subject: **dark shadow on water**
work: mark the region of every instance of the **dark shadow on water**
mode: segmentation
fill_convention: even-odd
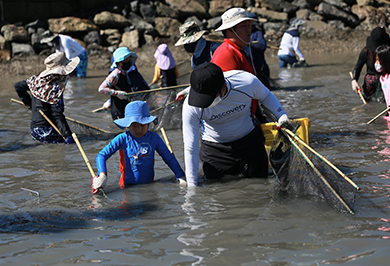
[[[107,221],[123,221],[130,220],[146,213],[156,211],[159,206],[148,202],[135,204],[125,203],[116,207],[112,207],[103,209],[94,209],[80,213],[60,210],[55,210],[17,213],[0,215],[0,233],[9,233],[22,232],[38,234],[45,234],[60,233],[67,230],[78,229],[87,229],[97,227],[94,223],[100,220]]]

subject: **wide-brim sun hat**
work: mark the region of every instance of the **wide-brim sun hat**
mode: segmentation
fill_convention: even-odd
[[[216,31],[220,31],[225,30],[231,28],[240,23],[247,20],[250,20],[254,22],[257,20],[247,16],[245,9],[241,8],[232,8],[223,13],[221,17],[222,21],[222,25],[215,30]]]
[[[50,30],[46,30],[48,31],[43,32],[41,41],[39,42],[42,43],[48,43],[50,42],[58,36],[60,35],[56,34],[53,34]]]
[[[125,117],[123,118],[118,119],[114,120],[115,124],[122,129],[129,127],[132,123],[136,122],[140,124],[148,124],[153,122],[157,123],[157,117],[155,116],[151,116],[149,110],[149,108],[146,102],[140,101],[131,101],[133,102],[128,103],[125,108]]]
[[[223,85],[225,83],[225,79],[221,68],[215,64],[211,63],[203,63],[195,68],[190,77],[190,91],[188,97],[188,105],[203,108],[207,108],[212,104],[218,93],[220,93]]]
[[[289,23],[290,23],[290,25],[288,29],[289,30],[297,30],[299,26],[305,25],[306,21],[296,17],[295,17],[291,19]]]
[[[124,60],[129,57],[131,57],[131,61],[133,65],[135,64],[136,60],[138,57],[136,53],[129,51],[130,50],[126,47],[120,47],[116,49],[113,54],[113,62],[111,66],[111,68],[116,68],[118,63]]]
[[[366,44],[367,47],[369,51],[375,52],[376,48],[380,46],[381,45],[390,45],[390,38],[388,34],[386,32],[385,28],[380,26],[373,29],[369,37],[367,37]]]
[[[175,46],[178,46],[187,44],[195,42],[199,40],[207,31],[205,30],[200,30],[200,29],[195,21],[191,21],[184,23],[179,29],[180,35],[180,39],[176,42]]]
[[[39,75],[41,77],[48,76],[46,75],[53,74],[64,75],[68,75],[73,72],[78,65],[80,61],[80,57],[76,57],[69,59],[67,58],[64,52],[57,52],[50,55],[44,60],[44,64],[46,65],[46,70],[42,71]]]

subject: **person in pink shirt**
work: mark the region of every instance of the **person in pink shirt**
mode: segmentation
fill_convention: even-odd
[[[383,93],[385,98],[386,106],[390,106],[390,46],[386,45],[382,45],[378,47],[377,47],[375,51],[376,55],[376,59],[374,65],[375,71],[381,74],[380,79],[380,81]],[[389,120],[389,116],[387,116],[388,121]],[[389,114],[390,116],[390,111]]]

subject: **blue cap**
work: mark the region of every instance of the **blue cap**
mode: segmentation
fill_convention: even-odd
[[[133,122],[136,122],[142,124],[148,124],[152,122],[156,121],[157,117],[153,116],[150,115],[149,108],[146,102],[140,101],[132,101],[126,105],[125,112],[125,117],[123,118],[114,120],[115,124],[122,129],[123,129],[130,126]]]
[[[115,64],[124,60],[128,57],[131,56],[131,61],[134,66],[136,60],[138,57],[134,52],[130,52],[128,48],[126,47],[120,47],[116,49],[113,54],[113,62],[111,66],[111,68],[114,68],[118,66]]]

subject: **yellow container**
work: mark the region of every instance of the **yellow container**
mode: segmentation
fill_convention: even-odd
[[[265,145],[267,152],[271,149],[274,139],[277,133],[277,127],[275,123],[274,122],[270,122],[270,123],[261,124],[262,129],[265,137]],[[300,123],[300,127],[298,129],[296,133],[303,141],[309,145],[309,134],[310,120],[307,118],[299,118],[297,119],[292,119],[291,121],[294,125],[294,121],[296,121]]]

